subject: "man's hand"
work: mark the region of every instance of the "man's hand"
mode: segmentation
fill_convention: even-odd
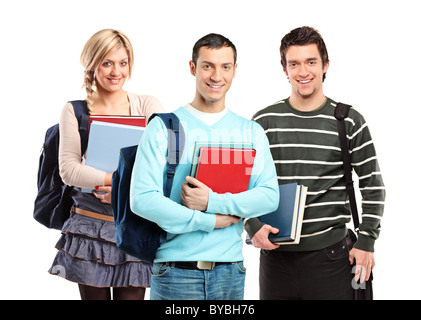
[[[215,229],[221,229],[237,223],[240,221],[240,217],[229,215],[216,214],[216,218]]]
[[[183,204],[190,209],[195,210],[206,211],[208,205],[209,191],[209,187],[202,183],[198,180],[192,177],[186,176],[186,182],[182,184],[182,189],[181,198]]]
[[[270,233],[274,233],[275,234],[279,232],[279,230],[269,225],[265,224],[259,231],[255,233],[255,234],[251,240],[254,246],[254,247],[267,250],[272,250],[277,248],[280,246],[269,241],[268,237]]]
[[[361,279],[365,279],[366,282],[369,278],[371,273],[375,265],[374,253],[361,250],[354,248],[349,252],[349,258],[350,264],[353,264],[355,259],[356,270],[354,279],[357,281],[360,279],[360,282],[364,282]]]

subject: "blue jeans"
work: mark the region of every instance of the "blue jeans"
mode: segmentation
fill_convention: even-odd
[[[244,300],[245,269],[242,261],[218,265],[212,270],[194,270],[177,268],[170,265],[168,266],[164,263],[153,263],[150,297],[151,300]]]

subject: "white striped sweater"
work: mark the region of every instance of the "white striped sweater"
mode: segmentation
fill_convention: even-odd
[[[258,112],[253,116],[253,120],[259,123],[264,129],[268,137],[272,154],[276,168],[279,185],[294,182],[308,186],[308,193],[305,210],[300,244],[283,246],[277,250],[302,251],[317,250],[333,244],[343,239],[346,234],[346,224],[352,219],[345,184],[337,126],[334,114],[336,103],[328,98],[325,104],[320,108],[311,112],[301,112],[293,108],[289,103],[288,99],[282,100]],[[352,108],[347,119],[345,119],[352,165],[354,170],[358,176],[355,186],[356,190],[360,189],[362,197],[362,212],[359,208],[361,220],[359,237],[355,247],[367,251],[374,251],[374,243],[380,232],[380,223],[383,213],[385,198],[385,190],[373,142],[367,125],[362,115]],[[246,224],[246,230],[252,237],[262,225],[257,219],[250,219]]]

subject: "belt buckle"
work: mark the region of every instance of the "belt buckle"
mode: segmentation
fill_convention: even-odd
[[[213,270],[215,266],[215,262],[202,261],[198,261],[197,264],[197,268],[201,270]]]

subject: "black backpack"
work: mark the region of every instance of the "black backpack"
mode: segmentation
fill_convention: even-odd
[[[65,185],[60,177],[58,164],[59,142],[59,125],[57,124],[48,129],[46,133],[41,156],[40,154],[37,183],[38,191],[35,201],[33,217],[38,222],[49,228],[61,230],[64,223],[69,217],[73,201],[71,195],[72,187]],[[88,140],[88,134],[89,116],[86,101],[79,100],[71,102],[73,106],[75,115],[78,121],[82,155],[85,153]]]
[[[116,231],[116,244],[119,249],[128,254],[149,263],[153,262],[157,250],[161,244],[166,241],[166,232],[155,223],[145,219],[132,212],[130,205],[130,188],[132,171],[138,146],[121,148],[119,162],[117,169],[113,174],[112,180],[111,203]],[[184,132],[177,116],[172,113],[160,113],[151,115],[149,122],[153,117],[158,116],[162,119],[168,130],[168,141],[167,174],[163,192],[166,197],[170,196],[175,171],[184,149]]]

